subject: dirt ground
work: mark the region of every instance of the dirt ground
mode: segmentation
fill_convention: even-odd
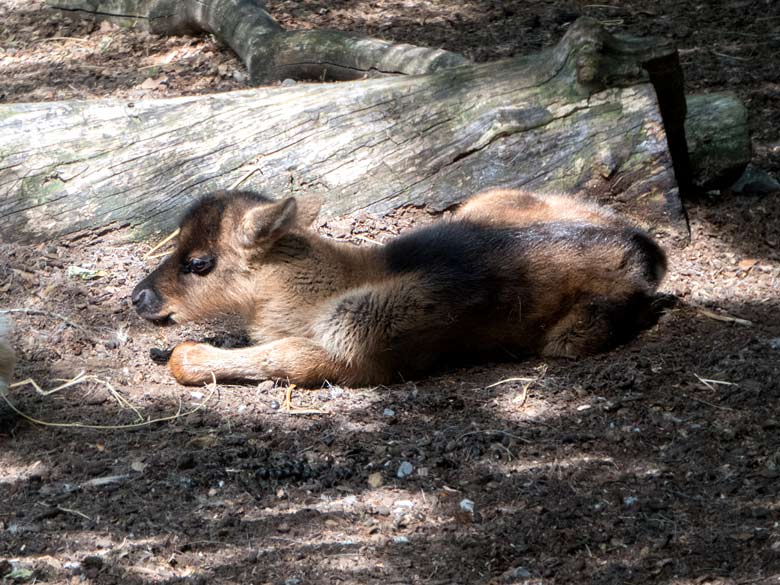
[[[144,258],[150,244],[121,244],[115,233],[33,246],[0,244],[0,308],[16,310],[17,381],[30,377],[48,390],[84,371],[84,382],[43,397],[30,384],[12,388],[8,399],[28,416],[55,425],[34,424],[5,407],[0,418],[0,577],[3,583],[234,583],[239,584],[506,583],[780,584],[780,195],[719,197],[688,203],[693,243],[670,253],[670,272],[662,288],[679,299],[658,325],[624,348],[579,362],[534,360],[476,367],[389,387],[346,389],[334,386],[292,393],[295,406],[322,412],[292,415],[280,408],[286,389],[271,383],[183,388],[148,357],[150,348],[168,348],[180,340],[212,338],[222,344],[241,343],[240,329],[228,322],[158,330],[134,317],[127,299],[134,284],[158,261]],[[453,49],[479,61],[530,52],[555,42],[574,18],[585,13],[632,34],[671,36],[679,44],[689,89],[736,90],[750,109],[756,167],[776,175],[780,172],[780,10],[773,0],[721,2],[624,1],[614,5],[540,1],[317,2],[269,1],[271,13],[285,26],[349,29],[391,39]],[[234,55],[210,38],[161,38],[47,12],[40,1],[0,0],[0,98],[1,102],[121,96],[134,99],[245,88],[246,77]],[[383,238],[408,228],[412,222],[391,217],[382,223],[323,226],[326,233],[358,241]]]

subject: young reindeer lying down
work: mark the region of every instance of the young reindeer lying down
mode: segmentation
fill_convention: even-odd
[[[176,323],[227,313],[244,315],[254,346],[225,350],[201,343],[185,342],[174,348],[168,365],[181,384],[196,384],[218,379],[283,379],[302,386],[320,385],[324,381],[354,386],[381,383],[417,376],[449,360],[530,355],[575,358],[602,351],[627,341],[654,322],[653,296],[666,268],[665,255],[649,236],[605,209],[567,196],[537,196],[522,191],[490,190],[468,200],[454,216],[400,236],[383,247],[353,247],[320,237],[308,227],[318,213],[318,203],[291,198],[275,201],[254,192],[217,192],[196,203],[183,218],[176,250],[133,290],[132,301],[140,316],[159,324]]]

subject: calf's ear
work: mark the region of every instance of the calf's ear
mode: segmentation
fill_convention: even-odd
[[[312,226],[317,219],[323,203],[322,197],[316,196],[308,196],[297,201],[298,205],[298,212],[296,222],[298,226],[304,228]]]
[[[247,247],[251,247],[266,241],[273,241],[286,233],[293,225],[296,219],[298,206],[295,198],[288,198],[271,204],[264,203],[250,209],[244,214],[239,227],[240,232],[239,236],[242,244]]]

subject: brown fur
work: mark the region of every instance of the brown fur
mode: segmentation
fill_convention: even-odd
[[[192,384],[218,379],[279,378],[305,386],[328,381],[350,385],[387,382],[402,376],[417,376],[447,359],[538,354],[554,357],[581,357],[626,341],[652,322],[652,298],[665,270],[665,256],[649,237],[601,207],[566,196],[537,196],[522,191],[492,190],[473,197],[450,219],[413,231],[383,247],[359,248],[327,240],[307,229],[319,206],[312,201],[274,201],[246,192],[218,193],[197,204],[184,219],[176,251],[139,285],[132,295],[138,311],[147,319],[181,322],[229,312],[244,315],[255,346],[228,350],[190,341],[175,347],[169,365],[178,382]],[[208,273],[196,274],[192,258],[214,259]]]

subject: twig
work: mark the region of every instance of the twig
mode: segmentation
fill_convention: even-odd
[[[526,402],[529,390],[532,385],[540,380],[545,374],[547,370],[547,366],[545,364],[537,376],[533,378],[518,377],[508,378],[497,382],[487,386],[484,388],[489,389],[502,384],[513,382],[524,382],[521,398],[519,406],[522,407]]]
[[[10,309],[4,309],[0,310],[0,314],[21,313],[26,314],[52,317],[61,320],[66,325],[89,334],[91,331],[85,327],[71,321],[66,317],[58,313],[38,309],[18,308],[12,308]]]
[[[747,326],[752,326],[753,324],[751,321],[726,314],[721,314],[702,307],[698,307],[697,311],[704,316],[714,320],[725,322],[732,322]]]
[[[92,42],[88,39],[75,37],[58,36],[34,40],[33,43],[42,43],[54,41],[74,41],[79,42],[85,44],[89,44]]]
[[[528,443],[532,443],[532,441],[523,437],[516,435],[504,430],[498,429],[486,429],[484,430],[477,430],[468,432],[461,435],[457,440],[461,440],[466,437],[471,435],[480,434],[489,434],[491,433],[500,434]]]
[[[218,388],[216,381],[212,373],[213,380],[211,385],[211,391],[204,401],[191,410],[184,412],[179,411],[174,415],[148,420],[142,422],[119,425],[95,425],[77,422],[73,423],[62,423],[43,421],[35,418],[19,410],[4,394],[0,394],[0,396],[15,413],[32,423],[44,426],[64,428],[80,428],[98,430],[116,430],[133,429],[151,425],[161,422],[165,422],[188,416],[204,408],[216,392]]]
[[[285,397],[282,406],[282,411],[288,414],[300,415],[307,414],[326,414],[325,411],[317,409],[303,409],[292,406],[292,391],[296,388],[296,384],[290,384],[285,390]]]
[[[697,402],[704,404],[713,408],[734,412],[737,412],[737,410],[732,408],[719,405],[710,402],[691,396],[690,397],[691,399]]]
[[[91,518],[85,514],[77,510],[73,509],[66,508],[61,506],[57,506],[57,509],[63,512],[73,514],[81,517],[91,522]]]
[[[169,242],[174,238],[179,235],[181,231],[180,228],[176,228],[176,229],[150,249],[144,256],[144,258],[148,258],[156,251],[165,245]]]
[[[93,381],[105,386],[120,406],[122,408],[126,408],[132,410],[136,415],[140,421],[145,420],[137,408],[133,405],[118,392],[109,381],[97,377],[93,375],[85,376],[83,370],[75,378],[68,380],[54,379],[64,383],[54,388],[47,390],[42,390],[34,379],[28,378],[10,385],[9,388],[21,387],[27,385],[32,385],[38,394],[44,396],[48,396],[65,389],[88,381]]]
[[[373,245],[382,245],[381,242],[380,242],[376,240],[365,236],[359,235],[354,235],[351,237],[353,237],[359,240],[367,242]]]
[[[530,383],[539,379],[537,378],[514,377],[510,378],[504,379],[489,385],[484,388],[489,389],[506,383],[515,382],[525,382]]]
[[[131,478],[127,473],[123,475],[119,475],[99,477],[88,480],[79,485],[80,488],[97,487],[101,487],[114,484],[121,483]]]
[[[233,183],[229,187],[230,190],[235,189],[255,173],[259,172],[263,174],[260,170],[259,166],[256,165],[248,171]]]
[[[614,9],[618,10],[629,11],[630,9],[624,7],[611,5],[601,4],[587,4],[589,5],[584,5],[583,8],[603,8]]]
[[[712,384],[732,386],[737,386],[737,384],[731,382],[711,379],[707,379],[701,378],[698,374],[694,373],[694,376],[704,385],[711,390],[715,391],[716,389]]]
[[[744,57],[739,57],[722,53],[712,50],[711,53],[716,56],[728,59],[744,62],[752,61],[752,58]]]

